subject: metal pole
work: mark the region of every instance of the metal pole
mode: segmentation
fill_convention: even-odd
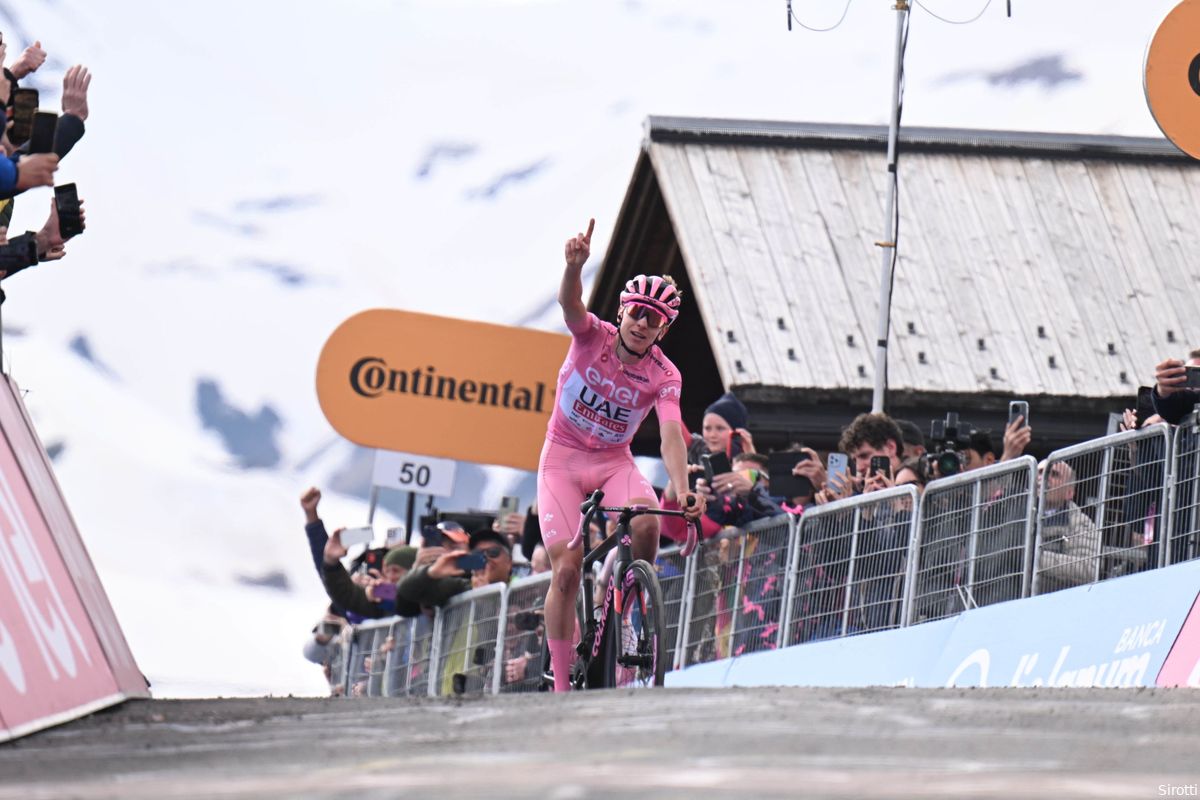
[[[900,118],[900,89],[902,69],[904,32],[910,10],[908,0],[896,0],[894,7],[897,17],[892,99],[889,130],[887,164],[889,188],[887,193],[883,240],[879,244],[882,253],[880,298],[877,329],[877,347],[875,363],[875,383],[872,404],[872,413],[883,413],[888,354],[887,351],[893,268],[896,246],[896,227],[894,219],[897,187],[896,182],[896,155]]]
[[[705,557],[705,542],[700,542],[695,553],[687,561],[687,567],[685,572],[684,599],[676,650],[674,669],[681,669],[687,666],[687,654],[691,625],[691,617],[694,610],[697,579],[698,562]]]
[[[406,544],[410,543],[412,537],[414,522],[414,514],[415,494],[409,491],[408,496],[406,516],[406,527],[405,532],[406,540]]]
[[[847,636],[850,611],[853,604],[853,599],[855,575],[855,565],[857,560],[858,536],[860,531],[862,511],[860,506],[855,506],[853,513],[853,518],[850,545],[850,552],[848,558],[845,591],[843,604],[840,636]]]
[[[976,481],[972,486],[972,502],[968,543],[968,570],[966,596],[964,600],[964,610],[968,610],[973,607],[979,607],[974,597],[975,581],[978,551],[979,528],[982,491],[982,481]]]
[[[791,514],[787,514],[788,524],[788,546],[786,551],[783,596],[783,603],[780,614],[780,627],[775,647],[780,648],[788,646],[788,632],[790,628],[792,613],[793,596],[796,592],[797,574],[797,567],[799,555],[799,538],[801,530],[801,517]]]
[[[497,631],[495,647],[491,688],[491,694],[499,695],[501,689],[504,665],[506,661],[505,657],[507,624],[509,590],[509,586],[502,586],[500,593],[500,603],[497,620]]]
[[[1104,448],[1102,455],[1101,474],[1097,506],[1099,519],[1096,524],[1101,535],[1093,566],[1093,583],[1097,583],[1101,580],[1102,555],[1105,551],[1104,536],[1109,515],[1107,507],[1108,499],[1108,486],[1112,469],[1113,450],[1110,446]]]
[[[373,524],[373,520],[378,501],[379,490],[379,486],[372,486],[369,499],[368,520],[367,519],[368,525]]]

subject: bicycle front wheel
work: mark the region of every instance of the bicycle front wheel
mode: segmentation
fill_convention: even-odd
[[[638,560],[629,565],[624,582],[622,609],[613,609],[609,619],[612,626],[608,652],[612,669],[613,687],[639,687],[662,686],[666,669],[664,640],[665,614],[660,585],[654,568],[644,560]]]

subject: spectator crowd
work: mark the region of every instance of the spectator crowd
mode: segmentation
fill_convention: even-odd
[[[38,89],[23,85],[47,63],[47,54],[39,40],[28,46],[15,59],[9,60],[8,42],[0,33],[0,64],[4,65],[0,93],[6,112],[6,123],[0,142],[4,149],[4,158],[0,159],[0,281],[43,262],[61,260],[66,254],[66,242],[83,231],[86,226],[82,200],[78,198],[74,184],[56,186],[48,215],[39,230],[12,235],[11,229],[17,198],[41,187],[54,187],[59,166],[83,136],[89,112],[88,93],[92,76],[86,67],[78,65],[66,69],[62,80],[61,113],[42,109]]]
[[[692,619],[702,621],[687,639],[694,662],[773,646],[780,605],[787,526],[761,533],[763,520],[799,518],[812,509],[901,486],[913,486],[919,498],[931,481],[1021,459],[1033,439],[1027,404],[1016,403],[999,437],[951,415],[931,422],[928,438],[917,423],[880,414],[862,413],[842,430],[836,451],[823,454],[797,441],[767,454],[757,450],[746,406],[731,392],[710,403],[688,448],[690,482],[707,500]],[[1022,596],[1029,495],[1039,499],[1038,594],[1149,568],[1157,564],[1162,510],[1154,505],[1155,468],[1166,458],[1144,444],[1126,447],[1127,470],[1107,491],[1121,493],[1121,525],[1112,526],[1112,510],[1086,495],[1094,493],[1093,466],[1064,459],[1039,462],[1034,479],[1021,479],[1019,469],[982,483],[974,506],[946,491],[926,500],[922,563],[924,592],[914,598],[917,621]],[[501,511],[489,516],[491,523],[469,531],[450,518],[426,523],[413,542],[397,541],[363,551],[347,568],[341,528],[328,535],[317,511],[321,493],[312,487],[300,498],[315,569],[330,601],[304,648],[305,656],[329,669],[333,646],[346,625],[389,617],[431,619],[450,599],[475,588],[511,584],[516,578],[549,571],[535,504],[523,514]],[[893,627],[898,623],[914,505],[906,494],[863,513],[857,522],[856,575],[848,582],[849,539],[834,534],[841,512],[830,507],[828,538],[821,527],[799,547],[798,574],[807,591],[797,609],[796,642]],[[1179,424],[1200,402],[1200,353],[1197,349],[1185,360],[1167,359],[1157,366],[1154,386],[1144,391],[1142,407],[1126,409],[1118,429],[1135,430],[1160,423]],[[540,685],[542,641],[539,599],[509,610],[501,671],[501,686],[532,688]],[[973,525],[978,535],[971,554],[973,577],[964,585],[965,530]],[[664,544],[684,539],[683,521],[663,517]],[[736,617],[738,634],[722,645],[716,629]],[[677,489],[669,482],[659,491],[665,508],[677,507]],[[680,572],[669,552],[657,564],[662,578]],[[595,545],[610,533],[603,519],[588,533]],[[828,612],[846,607],[856,609],[849,617]],[[728,589],[736,584],[737,608]],[[398,646],[389,639],[381,653]]]

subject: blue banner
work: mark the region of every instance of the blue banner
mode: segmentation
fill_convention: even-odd
[[[1032,598],[972,610],[953,618],[901,629],[806,644],[691,667],[665,676],[668,687],[762,686],[844,686],[901,685],[927,687],[964,686],[1153,686],[1200,589],[1200,561],[1196,561]]]
[[[1191,562],[1019,601],[973,610],[962,615],[935,665],[918,681],[918,686],[1096,686],[1111,687],[1152,686],[1200,590],[1200,562]]]

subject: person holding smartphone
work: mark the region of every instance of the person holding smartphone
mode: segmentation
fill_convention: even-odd
[[[586,230],[565,242],[565,262],[558,298],[572,341],[558,377],[554,406],[538,468],[538,503],[543,541],[551,560],[553,576],[545,601],[546,627],[556,691],[568,691],[570,668],[574,658],[575,607],[580,581],[582,550],[568,548],[581,523],[580,503],[595,489],[604,491],[604,506],[646,505],[659,508],[656,492],[633,460],[629,443],[652,408],[658,418],[663,462],[685,510],[694,519],[704,512],[704,499],[688,486],[687,451],[679,405],[682,382],[679,370],[658,346],[678,316],[682,295],[669,276],[637,275],[626,282],[620,295],[616,324],[601,320],[583,303],[581,271],[589,255],[594,218]],[[644,515],[633,519],[633,558],[655,562],[660,526],[656,516]]]
[[[708,538],[718,533],[728,518],[727,502],[739,497],[744,498],[752,491],[752,483],[734,468],[734,462],[743,453],[752,454],[756,452],[752,436],[747,429],[748,413],[743,403],[731,392],[727,392],[707,407],[701,422],[701,433],[693,436],[687,452],[688,488],[706,498],[706,511],[701,523],[701,536]],[[661,534],[678,542],[686,539],[686,522],[677,518],[663,518]],[[669,480],[663,494],[664,508],[679,509],[675,484]]]
[[[1185,416],[1191,412],[1196,404],[1200,403],[1200,348],[1189,352],[1186,362],[1176,359],[1167,359],[1157,365],[1155,376],[1156,381],[1152,398],[1155,411],[1168,423],[1179,424]]]
[[[837,499],[865,491],[873,491],[891,486],[893,476],[899,471],[904,445],[903,435],[899,427],[891,417],[882,413],[863,413],[856,417],[843,432],[839,444],[840,451],[847,455],[853,467],[852,473],[838,480],[830,479],[827,488],[828,499]]]
[[[339,528],[329,536],[324,549],[322,575],[327,594],[333,603],[346,611],[348,619],[374,619],[396,615],[410,617],[420,613],[419,605],[398,598],[398,584],[387,580],[381,573],[375,573],[360,586],[353,580],[340,561],[349,552],[340,538],[343,529]],[[390,550],[384,561],[384,567],[392,566],[392,574],[407,572],[413,563],[416,553],[416,548],[404,546]]]
[[[431,563],[417,566],[397,586],[397,600],[428,607],[444,605],[449,599],[468,590],[495,583],[508,583],[512,576],[511,546],[506,536],[486,527],[470,534],[467,550],[446,550]]]

